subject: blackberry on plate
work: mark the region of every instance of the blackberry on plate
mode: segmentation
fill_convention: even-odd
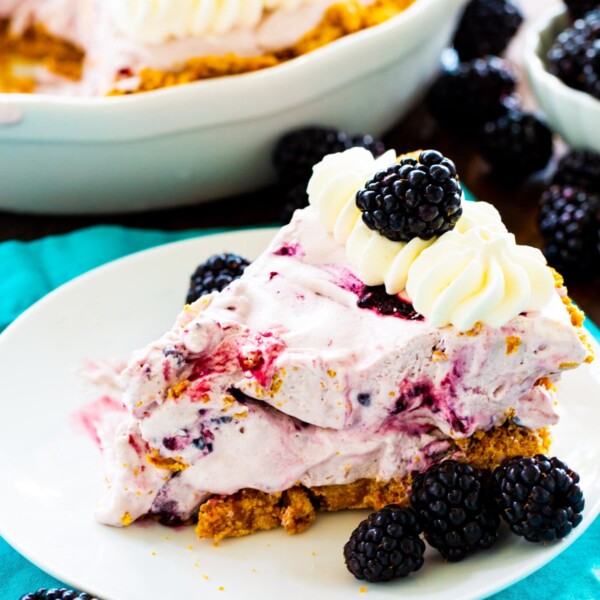
[[[544,253],[550,265],[565,275],[574,278],[584,277],[592,278],[600,273],[600,251],[597,238],[600,227],[600,195],[592,193],[581,187],[553,185],[542,196],[540,206],[539,226],[545,242]]]
[[[285,192],[283,192],[285,197],[285,202],[280,215],[280,221],[283,225],[289,223],[295,210],[305,208],[308,204],[308,196],[306,192],[306,183],[301,183],[295,185]]]
[[[86,592],[79,593],[73,590],[65,588],[49,588],[51,589],[42,588],[34,592],[23,595],[20,600],[98,600],[94,597]]]
[[[386,150],[384,143],[380,140],[368,134],[362,135],[353,136],[351,140],[351,147],[361,147],[366,149],[370,151],[375,158],[376,158],[384,154]]]
[[[220,292],[234,280],[239,278],[250,263],[247,259],[232,253],[213,254],[207,261],[199,265],[191,277],[190,284],[186,300],[188,304],[193,302],[203,295],[213,292]]]
[[[455,67],[444,70],[431,88],[426,100],[432,113],[442,124],[459,128],[466,127],[476,131],[484,122],[491,120],[504,113],[506,109],[501,102],[501,98],[513,94],[516,87],[517,80],[508,63],[497,57],[488,57],[461,63]]]
[[[509,180],[518,180],[544,168],[548,163],[552,155],[553,149],[552,132],[535,114],[510,110],[496,120],[488,122],[484,126],[482,138],[482,154],[498,174]]]
[[[406,157],[388,168],[375,174],[356,195],[356,204],[362,212],[363,221],[370,229],[378,231],[392,241],[409,241],[416,237],[427,240],[451,230],[462,214],[461,198],[462,190],[457,177],[456,168],[453,162],[435,150],[428,150],[420,153],[418,159]]]
[[[493,483],[501,516],[508,524],[512,532],[531,542],[546,542],[565,537],[581,522],[584,505],[583,494],[579,486],[579,475],[555,457],[549,458],[543,455],[537,455],[533,457],[514,457],[495,470],[493,476]]]
[[[566,29],[559,34],[547,55],[547,68],[549,72],[559,78],[568,86],[588,93],[600,99],[600,8],[590,12],[582,19],[577,20],[572,27]]]
[[[600,154],[591,151],[579,150],[572,150],[563,156],[558,163],[553,179],[553,183],[582,187],[594,192],[600,192]]]
[[[313,166],[321,161],[326,155],[343,151],[351,147],[352,143],[348,135],[332,128],[312,126],[295,130],[288,133],[281,138],[276,146],[273,157],[273,162],[281,180],[287,182],[307,182],[311,175]]]
[[[465,9],[454,38],[453,44],[461,59],[465,60],[492,55],[499,55],[503,52],[523,21],[523,15],[511,0],[471,0]]]
[[[439,550],[444,559],[453,562],[460,561],[471,552],[478,549],[488,549],[495,543],[498,537],[499,516],[488,488],[489,473],[453,460],[447,460],[429,467],[424,473],[415,474],[412,485],[411,505],[418,515],[424,530],[425,538],[429,544]]]
[[[394,505],[389,505],[372,514],[357,527],[344,547],[344,556],[348,570],[357,578],[372,582],[387,581],[392,579],[405,577],[422,567],[425,545],[420,537],[421,529],[414,511]]]
[[[565,5],[566,5],[570,14],[574,20],[584,17],[586,13],[598,7],[600,4],[598,0],[563,0]]]

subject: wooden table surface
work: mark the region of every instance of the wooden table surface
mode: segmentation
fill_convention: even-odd
[[[541,176],[519,186],[508,186],[494,178],[478,153],[477,144],[440,128],[423,107],[418,107],[394,127],[385,138],[386,145],[400,152],[423,148],[437,148],[455,161],[462,180],[479,199],[491,202],[499,209],[509,230],[514,232],[519,243],[541,247],[541,239],[537,227],[538,200],[545,184]],[[142,214],[89,217],[49,217],[0,213],[0,241],[12,239],[31,240],[52,234],[64,233],[83,227],[98,224],[114,224],[142,228],[167,229],[171,230],[220,226],[231,227],[274,223],[277,219],[282,201],[281,195],[274,187],[252,194],[190,207]],[[595,280],[569,285],[571,295],[596,323],[600,323],[599,281]],[[520,3],[525,8],[528,23],[542,10],[559,0],[525,0]],[[509,57],[517,62],[521,55],[522,33],[509,50]],[[527,85],[523,80],[520,91],[527,105],[533,104]]]

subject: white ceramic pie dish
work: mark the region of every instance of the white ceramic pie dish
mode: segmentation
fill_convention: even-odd
[[[283,65],[255,73],[199,82],[138,95],[113,98],[68,98],[40,95],[0,94],[0,209],[30,213],[85,214],[139,211],[193,204],[259,188],[274,178],[269,159],[276,139],[287,130],[307,124],[327,124],[351,133],[370,133],[378,136],[387,130],[419,99],[436,72],[440,53],[449,41],[465,0],[418,0],[408,10],[380,25],[347,37]]]
[[[586,149],[600,152],[600,101],[588,94],[570,87],[546,70],[546,56],[558,34],[569,25],[565,8],[558,7],[548,12],[534,24],[528,34],[526,42],[525,61],[531,85],[537,100],[545,114],[549,126],[561,135],[571,148]]]

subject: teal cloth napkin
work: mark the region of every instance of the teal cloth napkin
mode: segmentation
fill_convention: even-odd
[[[13,241],[0,244],[0,331],[33,303],[61,284],[93,268],[131,253],[166,243],[221,231],[213,230],[170,232],[139,230],[108,226],[100,226],[26,243]],[[549,598],[564,600],[600,600],[600,517],[580,539],[547,566],[506,590],[493,596],[494,600],[542,600]],[[33,565],[0,538],[0,600],[18,600],[22,595],[42,587],[62,587],[59,582]],[[588,323],[589,330],[600,340],[600,331]]]

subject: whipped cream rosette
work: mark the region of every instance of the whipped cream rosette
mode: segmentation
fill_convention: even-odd
[[[541,310],[550,302],[554,288],[554,279],[541,252],[531,247],[518,245],[513,235],[508,233],[497,210],[486,202],[464,202],[462,215],[451,231],[427,240],[415,237],[406,242],[391,240],[366,225],[356,204],[357,192],[379,171],[384,170],[400,160],[392,150],[375,160],[366,149],[355,148],[331,156],[316,165],[307,189],[310,203],[317,211],[321,223],[339,244],[345,244],[349,260],[364,283],[370,286],[384,285],[388,294],[397,294],[406,291],[417,311],[432,321],[433,326],[453,325],[461,331],[469,329],[479,322],[495,327],[500,327],[522,312]]]

